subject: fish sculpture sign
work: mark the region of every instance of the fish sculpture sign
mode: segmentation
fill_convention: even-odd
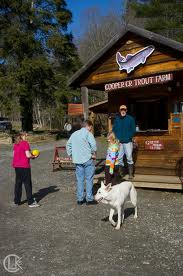
[[[128,74],[129,73],[134,70],[137,66],[141,64],[145,64],[147,58],[152,54],[155,49],[155,47],[151,45],[142,49],[134,54],[127,54],[127,56],[125,57],[120,54],[120,52],[117,52],[116,55],[116,61],[119,66],[119,71],[126,70]]]

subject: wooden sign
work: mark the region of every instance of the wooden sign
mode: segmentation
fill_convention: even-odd
[[[81,104],[68,104],[68,115],[82,115],[83,113],[83,105]]]
[[[164,149],[164,145],[162,141],[158,140],[146,140],[145,143],[145,149],[150,150],[162,150]]]
[[[165,74],[152,76],[136,79],[131,80],[127,80],[119,82],[105,84],[105,91],[109,91],[113,90],[131,88],[140,87],[153,84],[160,84],[173,80],[173,74],[171,73],[167,73],[169,74]]]

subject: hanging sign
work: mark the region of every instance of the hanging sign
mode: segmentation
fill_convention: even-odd
[[[83,114],[83,105],[81,104],[68,104],[68,115],[79,115]]]
[[[145,143],[145,149],[148,150],[162,150],[164,149],[164,145],[162,141],[158,140],[146,140]]]
[[[129,73],[134,70],[137,66],[141,64],[145,64],[147,58],[152,54],[155,49],[156,48],[152,45],[151,45],[142,49],[134,54],[127,54],[127,56],[125,57],[120,54],[120,52],[117,52],[116,55],[116,61],[119,67],[119,71],[126,70],[128,74]]]
[[[168,73],[168,74],[157,75],[153,76],[136,79],[123,81],[119,82],[105,84],[105,91],[108,91],[120,89],[131,88],[140,87],[153,84],[160,84],[173,80],[173,75],[172,73]]]

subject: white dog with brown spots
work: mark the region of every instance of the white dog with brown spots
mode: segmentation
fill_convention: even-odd
[[[98,190],[96,195],[95,196],[95,200],[99,202],[101,202],[105,204],[109,204],[111,206],[109,218],[110,223],[114,226],[115,226],[116,231],[120,229],[121,223],[123,223],[124,219],[124,205],[129,197],[131,202],[135,208],[135,211],[134,218],[137,218],[137,193],[135,188],[132,182],[126,181],[123,182],[119,184],[112,186],[109,184],[105,186],[103,181],[102,180],[101,185],[101,186]],[[116,209],[118,214],[118,218],[117,225],[113,219],[113,216]]]

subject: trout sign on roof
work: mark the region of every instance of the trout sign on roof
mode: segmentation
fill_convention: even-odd
[[[146,60],[152,53],[155,49],[155,47],[151,45],[142,49],[134,54],[127,54],[127,56],[125,57],[120,54],[120,52],[117,52],[116,55],[116,61],[119,67],[119,70],[126,70],[128,74],[129,73],[134,70],[137,66],[141,64],[145,64]]]

